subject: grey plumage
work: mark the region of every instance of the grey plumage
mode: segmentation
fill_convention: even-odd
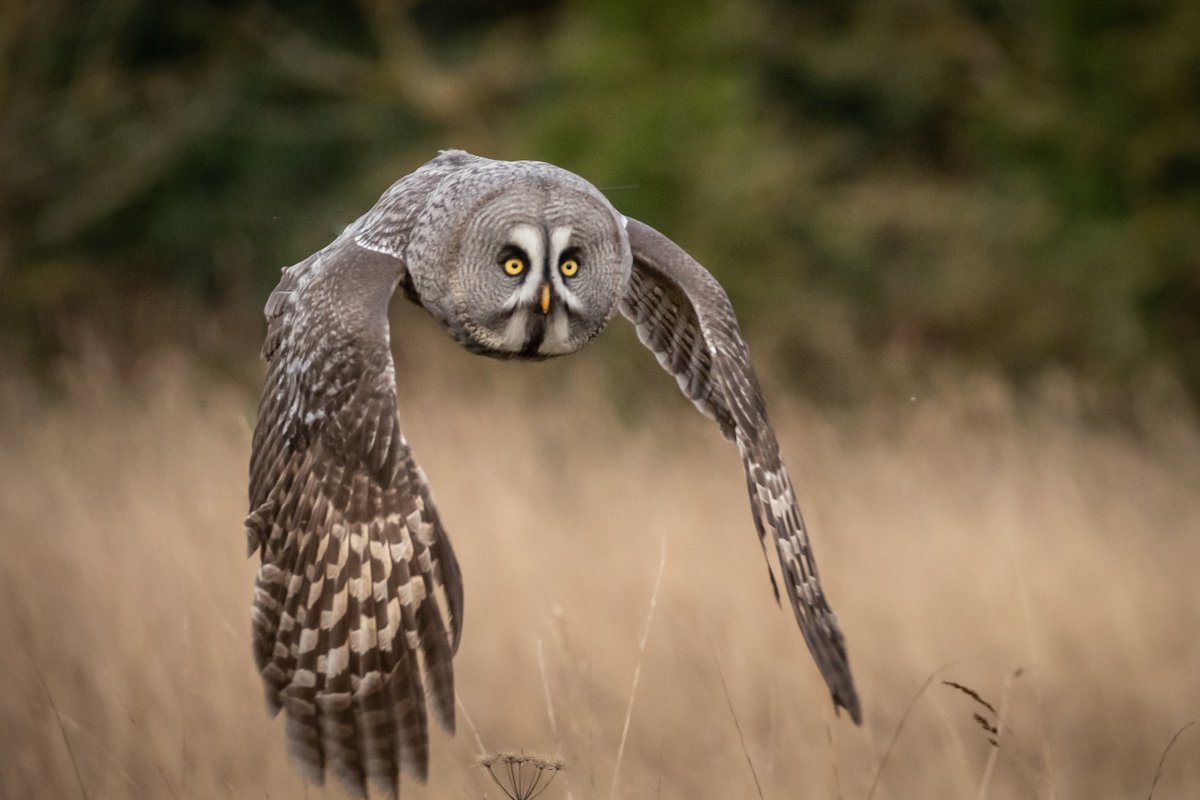
[[[448,150],[392,186],[374,207],[322,250],[286,270],[266,306],[268,328],[263,353],[269,365],[250,463],[249,545],[261,555],[253,608],[254,650],[272,713],[285,708],[292,751],[310,779],[322,781],[327,768],[365,795],[368,780],[396,795],[401,770],[423,781],[428,766],[426,693],[438,723],[454,732],[453,658],[463,626],[462,580],[426,481],[399,429],[386,310],[396,286],[440,321],[454,339],[473,352],[500,358],[538,359],[574,352],[601,331],[619,307],[685,394],[737,444],[745,469],[752,512],[764,551],[770,533],[783,574],[783,585],[807,644],[838,705],[858,723],[861,714],[841,633],[820,585],[808,537],[730,302],[717,281],[674,243],[647,225],[622,217],[592,185],[570,172],[540,162],[498,162]]]

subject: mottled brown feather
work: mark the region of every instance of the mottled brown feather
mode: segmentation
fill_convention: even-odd
[[[388,794],[397,794],[401,770],[422,781],[429,770],[425,672],[437,721],[454,731],[453,657],[462,629],[462,587],[458,566],[424,478],[399,430],[387,324],[387,300],[404,270],[396,257],[358,246],[353,225],[335,243],[286,271],[267,305],[267,377],[250,461],[250,512],[245,523],[251,549],[261,554],[253,611],[254,655],[263,677],[268,708],[286,711],[290,750],[309,779],[321,783],[327,771],[364,796],[369,781]],[[435,592],[443,591],[450,620],[444,621]]]

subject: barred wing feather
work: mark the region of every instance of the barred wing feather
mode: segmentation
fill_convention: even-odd
[[[365,795],[368,781],[396,795],[401,770],[424,781],[428,762],[426,694],[436,720],[449,731],[454,730],[454,688],[451,658],[458,645],[462,621],[462,588],[458,565],[423,474],[399,428],[386,313],[387,299],[394,287],[365,286],[355,313],[330,313],[331,303],[344,301],[347,276],[366,282],[398,268],[390,256],[359,247],[345,234],[326,249],[286,271],[268,303],[267,378],[253,443],[250,473],[251,511],[246,522],[250,549],[261,554],[252,615],[254,653],[272,713],[285,710],[291,751],[310,779],[320,783],[328,770]],[[443,620],[439,590],[449,616],[449,629]]]
[[[752,513],[764,552],[768,532],[774,541],[785,590],[806,643],[831,692],[835,707],[845,708],[855,722],[861,722],[861,708],[850,671],[844,638],[822,589],[807,532],[751,363],[728,297],[716,279],[671,240],[645,224],[629,218],[626,225],[635,264],[629,288],[619,308],[635,324],[640,340],[653,351],[664,368],[674,375],[682,391],[704,413],[715,420],[726,437],[735,440],[743,461]],[[778,588],[768,562],[772,585],[778,599]]]

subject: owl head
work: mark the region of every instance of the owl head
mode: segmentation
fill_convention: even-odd
[[[409,275],[423,305],[439,318],[456,340],[474,352],[501,358],[539,359],[574,352],[600,332],[611,318],[630,278],[631,255],[622,217],[594,186],[569,172],[542,162],[487,162],[455,173],[432,192],[407,252]]]

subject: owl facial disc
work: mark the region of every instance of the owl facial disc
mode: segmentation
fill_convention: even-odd
[[[575,348],[570,340],[570,316],[581,312],[581,303],[567,285],[561,267],[570,252],[572,229],[569,225],[548,226],[523,222],[512,226],[498,261],[507,262],[506,254],[517,253],[528,265],[520,275],[521,280],[504,305],[509,316],[502,338],[503,348],[522,357],[535,358],[567,353]],[[579,269],[577,258],[571,258],[572,277]]]

